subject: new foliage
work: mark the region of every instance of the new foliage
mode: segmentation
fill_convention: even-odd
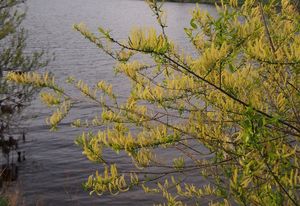
[[[218,17],[214,18],[208,13],[198,7],[194,9],[189,27],[185,29],[186,34],[198,55],[190,55],[169,38],[165,30],[166,24],[161,5],[154,0],[146,1],[157,18],[161,31],[153,29],[134,29],[125,40],[116,40],[108,30],[100,28],[99,35],[91,33],[84,24],[75,25],[75,29],[106,53],[116,60],[115,70],[118,74],[127,76],[131,84],[131,92],[126,101],[119,101],[118,95],[113,92],[112,86],[102,80],[96,85],[90,85],[74,79],[68,79],[87,99],[99,105],[102,114],[97,114],[89,120],[79,119],[74,121],[73,126],[84,129],[77,141],[87,158],[104,166],[104,171],[100,171],[88,178],[85,187],[93,193],[99,194],[124,192],[139,186],[146,192],[160,193],[166,200],[165,205],[173,205],[196,204],[208,198],[211,205],[229,205],[235,202],[242,205],[298,205],[300,190],[299,160],[300,112],[299,78],[300,58],[300,15],[289,0],[274,0],[264,3],[254,0],[248,0],[239,8],[235,0],[217,7]],[[51,88],[55,92],[43,94],[43,101],[58,108],[49,119],[50,126],[56,127],[72,108],[73,99],[48,76],[30,73],[22,75],[10,73],[8,79],[19,83]],[[107,160],[106,155],[107,149],[114,151],[116,156],[126,154],[131,160],[132,170],[118,169],[118,164]],[[151,58],[151,63],[135,57],[141,55]],[[113,51],[111,45],[115,45],[120,48]],[[86,132],[86,126],[91,130]]]

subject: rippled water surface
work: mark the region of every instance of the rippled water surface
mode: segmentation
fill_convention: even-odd
[[[28,49],[33,50],[46,49],[51,53],[55,53],[56,58],[46,69],[57,75],[60,80],[69,75],[85,80],[91,83],[104,79],[114,84],[118,92],[125,95],[128,91],[129,85],[125,78],[115,76],[112,68],[114,63],[111,59],[86,40],[77,32],[71,29],[74,23],[85,22],[92,31],[97,31],[98,25],[111,29],[114,36],[118,38],[125,38],[132,27],[137,26],[157,26],[150,10],[143,1],[135,0],[27,0],[28,9],[26,20],[23,25],[28,29]],[[76,105],[71,116],[64,121],[57,132],[50,132],[45,123],[45,118],[49,115],[49,111],[36,100],[27,110],[28,121],[24,122],[27,127],[27,143],[23,146],[27,154],[27,159],[20,167],[20,186],[24,197],[25,205],[33,205],[37,204],[48,205],[147,205],[160,200],[159,197],[143,195],[142,191],[135,191],[114,197],[110,196],[92,197],[82,190],[81,184],[86,180],[87,176],[97,169],[102,170],[101,166],[90,163],[82,156],[81,151],[74,143],[74,138],[81,132],[69,126],[71,119],[78,117],[87,117],[95,112],[99,112],[98,108],[88,104]],[[183,28],[189,25],[190,13],[195,4],[166,3],[165,8],[168,14],[168,34],[184,48],[188,48],[188,42],[185,38]],[[122,167],[126,167],[126,161],[122,156],[114,157],[107,153],[106,158],[111,161],[119,162]],[[213,7],[205,5],[200,6],[214,13]]]

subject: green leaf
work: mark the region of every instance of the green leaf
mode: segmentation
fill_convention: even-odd
[[[197,29],[198,28],[196,24],[195,25],[195,20],[193,19],[191,19],[190,24],[193,29]]]

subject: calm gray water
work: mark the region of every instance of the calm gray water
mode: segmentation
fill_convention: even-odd
[[[126,37],[131,27],[136,26],[152,26],[156,25],[155,19],[144,1],[135,0],[27,0],[28,9],[27,16],[24,26],[29,30],[28,46],[30,50],[48,49],[49,53],[55,53],[56,59],[46,68],[62,80],[65,76],[70,75],[87,81],[91,83],[104,79],[114,84],[118,92],[125,94],[128,90],[128,82],[123,78],[115,76],[112,69],[114,62],[71,28],[74,23],[84,22],[95,32],[99,25],[111,29],[113,34],[119,38]],[[95,112],[99,112],[98,108],[87,104],[77,105],[71,116],[64,121],[57,132],[50,132],[45,123],[45,119],[49,114],[49,110],[36,100],[26,111],[28,121],[24,122],[27,132],[27,143],[23,146],[27,154],[27,160],[20,166],[20,187],[24,197],[25,205],[99,205],[150,205],[154,202],[160,201],[159,197],[143,195],[142,191],[135,191],[114,197],[110,196],[92,197],[82,190],[81,184],[85,181],[87,177],[97,169],[102,170],[101,166],[90,163],[81,153],[80,149],[74,143],[74,138],[81,132],[69,126],[71,119],[78,117],[87,117]],[[184,48],[188,48],[188,43],[185,37],[183,28],[189,25],[190,13],[195,4],[166,3],[165,8],[168,13],[168,34]],[[121,156],[110,156],[108,152],[107,158],[112,161],[117,161],[124,168],[128,160]],[[205,5],[200,6],[215,14],[213,7]]]

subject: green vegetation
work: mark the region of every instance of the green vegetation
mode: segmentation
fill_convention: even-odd
[[[7,206],[8,204],[8,202],[6,198],[2,197],[0,197],[0,206]]]
[[[202,3],[209,4],[220,3],[220,1],[218,0],[168,0],[168,2],[174,2],[189,3]]]
[[[41,59],[43,55],[42,51],[31,54],[26,51],[26,32],[20,25],[25,16],[24,12],[25,8],[24,1],[18,0],[0,0],[0,148],[3,156],[6,160],[5,164],[0,165],[0,182],[1,186],[0,199],[0,205],[7,205],[9,203],[13,206],[11,195],[7,193],[4,181],[11,181],[16,178],[16,166],[12,164],[11,153],[18,149],[18,139],[14,137],[20,120],[20,113],[22,110],[31,99],[36,91],[32,86],[11,84],[5,78],[8,72],[23,73],[35,70],[45,65],[47,61],[43,62]]]
[[[1,125],[0,134],[0,138],[3,139],[6,133],[8,133],[9,128],[13,126],[12,122],[15,122],[19,115],[20,110],[30,99],[35,90],[29,86],[23,86],[10,84],[3,76],[5,76],[7,72],[12,71],[19,73],[27,72],[44,66],[47,62],[41,62],[42,52],[37,52],[31,55],[26,54],[25,50],[26,48],[26,33],[24,29],[20,27],[20,25],[25,16],[23,11],[25,8],[24,1],[16,0],[1,0],[0,3],[0,127]]]
[[[113,86],[101,80],[95,85],[90,85],[80,80],[68,77],[68,82],[75,87],[88,101],[98,105],[101,112],[87,119],[74,120],[72,126],[82,130],[76,141],[90,161],[103,165],[103,169],[90,176],[85,184],[85,189],[96,195],[115,194],[141,188],[147,193],[158,193],[165,199],[165,205],[199,204],[204,200],[209,200],[209,205],[299,205],[300,183],[299,167],[300,163],[299,139],[300,135],[300,96],[299,84],[300,62],[300,14],[289,0],[273,0],[266,4],[253,0],[248,0],[241,6],[234,0],[217,8],[219,14],[216,18],[196,7],[193,12],[189,27],[185,29],[186,34],[198,55],[189,55],[189,51],[183,51],[166,33],[165,15],[160,4],[153,0],[148,0],[148,5],[156,17],[161,30],[157,32],[154,28],[142,29],[134,29],[125,40],[116,40],[107,29],[99,28],[99,34],[94,34],[83,24],[74,25],[75,29],[116,61],[115,70],[117,74],[127,76],[131,84],[131,91],[126,100],[120,101],[118,94],[114,93]],[[7,79],[20,84],[51,89],[41,95],[43,103],[56,109],[48,121],[54,130],[71,110],[73,105],[79,99],[74,99],[57,84],[54,77],[48,74],[29,73],[23,74],[9,73]],[[117,156],[129,156],[126,162],[117,162]],[[108,156],[108,150],[113,151],[116,157],[112,158]],[[126,169],[118,164],[127,164]]]
[[[172,2],[187,3],[192,3],[207,4],[217,4],[215,3],[220,4],[221,2],[221,0],[165,0],[161,1],[157,1],[160,2]],[[239,0],[239,4],[242,4],[242,1],[244,0]]]
[[[194,3],[209,4],[217,4],[215,3],[220,4],[221,2],[221,0],[165,0],[165,2],[173,2],[188,3]],[[244,1],[245,0],[238,0],[239,5],[241,5]]]
[[[165,2],[174,2],[189,3],[193,3],[210,4],[221,4],[221,0],[165,0]],[[291,4],[292,2],[296,8],[300,11],[300,1],[298,0],[291,0]],[[237,0],[238,4],[241,5],[246,1],[244,0]],[[267,3],[270,1],[268,0],[262,0],[262,2]],[[224,2],[226,2],[225,0]]]

